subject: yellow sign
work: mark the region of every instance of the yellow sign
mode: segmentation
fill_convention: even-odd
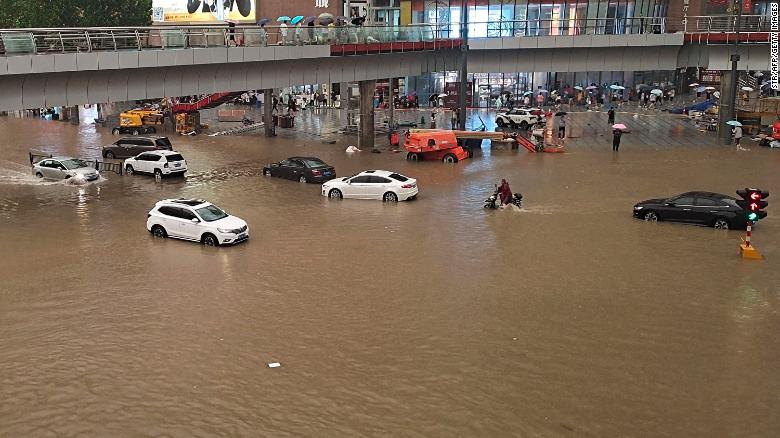
[[[207,23],[229,21],[254,23],[256,19],[256,0],[152,0],[152,17],[154,22],[163,23],[189,22],[200,23]]]

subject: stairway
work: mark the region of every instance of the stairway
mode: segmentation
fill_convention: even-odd
[[[208,95],[196,102],[192,103],[177,103],[172,106],[172,113],[190,113],[205,109],[214,108],[227,102],[242,94],[244,92],[224,92],[222,93],[216,93]]]

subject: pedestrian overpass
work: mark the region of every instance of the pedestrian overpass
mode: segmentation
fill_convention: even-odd
[[[280,88],[294,85],[361,81],[420,75],[424,73],[459,70],[463,41],[446,26],[423,24],[404,26],[360,26],[289,28],[246,26],[198,26],[168,27],[0,30],[0,110],[10,110],[124,101],[256,89]],[[608,34],[609,26],[583,26],[563,34],[550,27],[549,32],[532,36],[500,35],[469,39],[468,71],[473,72],[549,71],[554,72],[667,70],[685,67],[729,68],[730,44],[736,32],[709,16],[683,23],[660,18],[650,27],[626,26],[623,34]],[[769,69],[768,22],[752,20],[750,28],[740,34],[743,70],[765,70]],[[544,29],[547,24],[535,19],[533,29]],[[529,28],[528,22],[517,22],[511,28]]]

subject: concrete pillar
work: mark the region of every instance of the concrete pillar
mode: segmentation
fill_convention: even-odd
[[[80,124],[79,113],[79,107],[80,106],[76,105],[70,108],[70,123],[76,125]]]
[[[725,123],[735,118],[735,114],[731,112],[732,103],[734,102],[735,97],[733,88],[730,86],[732,78],[732,70],[725,70],[721,72],[721,92],[718,116],[718,128],[719,136],[723,141],[724,143],[729,144],[731,140],[731,127]]]
[[[264,92],[263,113],[264,129],[264,133],[266,137],[271,137],[274,135],[273,116],[272,112],[273,110],[273,96],[272,89],[265,89]]]
[[[388,107],[389,109],[389,120],[388,118],[389,125],[389,129],[393,128],[395,121],[395,103],[396,91],[398,87],[398,78],[389,78],[389,93],[388,97],[389,103]]]
[[[358,148],[362,149],[371,148],[375,148],[374,112],[373,103],[373,98],[376,85],[376,80],[359,81],[359,103],[360,115],[359,138]]]

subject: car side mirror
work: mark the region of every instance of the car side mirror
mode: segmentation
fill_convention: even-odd
[[[200,222],[201,221],[197,218],[192,218],[191,221],[192,223],[196,224]]]

